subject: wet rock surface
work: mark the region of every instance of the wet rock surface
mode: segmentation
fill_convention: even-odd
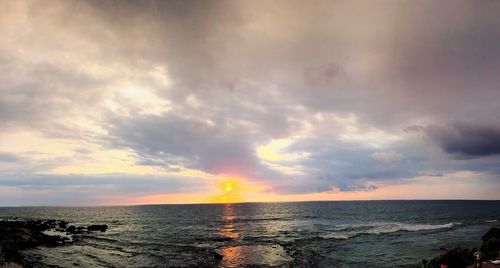
[[[87,227],[87,229],[89,232],[96,231],[105,232],[107,230],[108,226],[106,225],[91,225]]]
[[[107,229],[107,225],[92,225],[86,228],[82,227],[68,226],[67,222],[56,220],[0,220],[0,267],[32,267],[23,257],[19,251],[40,246],[52,247],[61,246],[74,241],[73,234],[80,234],[95,231],[99,231],[103,232]]]
[[[441,264],[445,264],[451,267],[467,267],[473,264],[475,259],[474,253],[478,250],[477,248],[463,247],[457,247],[447,250],[444,248],[439,248],[446,251],[444,253],[429,260],[424,259],[416,266],[420,268],[428,268],[441,267]],[[484,260],[496,259],[499,255],[500,247],[500,227],[491,227],[488,232],[481,237],[482,244],[479,250],[481,253],[481,259]]]

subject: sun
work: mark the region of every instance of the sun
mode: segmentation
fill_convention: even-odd
[[[230,181],[226,181],[224,184],[224,190],[229,193],[230,192],[232,192],[235,184],[234,181],[228,180]]]
[[[237,203],[242,202],[249,201],[248,197],[249,198],[260,195],[262,193],[266,190],[270,189],[270,187],[262,184],[258,184],[252,183],[247,178],[239,177],[224,177],[220,176],[214,185],[214,194],[209,197],[210,202],[219,203]]]
[[[240,191],[238,185],[240,183],[240,179],[234,178],[227,178],[223,180],[222,180],[219,185],[221,191],[222,191],[221,195],[217,198],[218,202],[227,203],[240,202],[241,200]]]

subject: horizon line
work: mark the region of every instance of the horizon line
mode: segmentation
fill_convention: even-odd
[[[147,206],[156,206],[167,205],[171,206],[178,205],[217,205],[240,204],[246,204],[287,203],[330,202],[375,202],[398,201],[491,201],[500,201],[500,199],[359,199],[357,200],[309,200],[287,201],[254,201],[232,202],[215,202],[193,203],[158,203],[138,204],[104,205],[18,205],[8,206],[0,205],[0,208],[45,208],[49,207],[60,208],[67,208],[76,207],[80,208],[105,207],[124,207]]]

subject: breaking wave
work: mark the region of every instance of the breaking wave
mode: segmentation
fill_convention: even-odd
[[[329,232],[321,237],[327,239],[340,239],[344,240],[363,234],[373,234],[375,235],[392,233],[399,232],[409,232],[428,231],[446,229],[450,229],[457,225],[462,224],[454,222],[443,224],[413,224],[393,222],[377,222],[375,223],[364,224],[344,225],[339,225],[335,227]]]

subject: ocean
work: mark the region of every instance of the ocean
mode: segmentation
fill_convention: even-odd
[[[466,246],[479,247],[482,235],[492,227],[500,225],[500,201],[352,201],[344,202],[249,203],[230,204],[156,205],[109,207],[10,207],[0,208],[0,218],[58,219],[67,221],[74,225],[107,224],[109,228],[107,232],[87,234],[68,246],[29,249],[23,253],[37,267],[246,267],[274,267],[413,267],[423,258],[429,258],[455,246]],[[224,256],[215,265],[213,260],[218,255]]]

